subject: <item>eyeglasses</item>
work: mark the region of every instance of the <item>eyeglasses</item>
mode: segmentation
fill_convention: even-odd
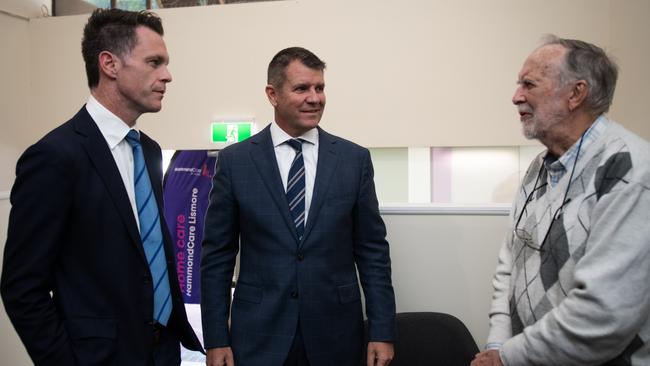
[[[542,248],[548,237],[555,221],[560,219],[564,211],[564,207],[572,200],[568,197],[562,204],[555,212],[546,232],[541,242],[537,244],[530,233],[524,229],[518,228],[519,223],[527,205],[530,200],[527,200],[519,216],[515,229],[513,229],[513,233],[516,238],[527,247],[536,251],[543,252],[543,248]],[[530,198],[532,198],[532,194],[535,190],[535,188],[531,194]]]
[[[529,202],[533,201],[533,194],[542,188],[548,185],[546,182],[538,187],[539,180],[544,166],[542,163],[538,172],[536,180],[532,190],[528,195],[524,204],[519,214],[518,218],[514,227],[513,232],[514,237],[518,239],[525,246],[537,251],[542,251],[542,246],[549,232],[547,232],[541,245],[537,245],[535,242],[531,234],[523,228],[519,228],[519,225]],[[549,231],[552,224],[552,222],[549,226]]]
[[[513,230],[514,237],[527,247],[536,251],[543,252],[543,245],[547,240],[555,221],[559,219],[563,215],[564,209],[571,200],[571,198],[567,198],[568,193],[570,188],[578,158],[586,130],[582,135],[579,143],[574,162],[562,203],[552,216],[552,219],[541,242],[536,243],[532,235],[524,229],[518,228],[527,206],[533,199],[533,193],[549,184],[546,182],[538,187],[537,185],[540,179],[541,174],[544,167],[544,163],[541,163],[533,189],[528,195],[520,213]]]

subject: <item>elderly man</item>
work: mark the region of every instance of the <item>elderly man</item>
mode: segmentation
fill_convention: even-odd
[[[521,71],[513,102],[518,108],[525,137],[542,141],[547,148],[531,164],[517,193],[511,216],[511,230],[501,250],[495,276],[487,350],[478,354],[471,365],[650,365],[650,226],[647,218],[650,211],[650,144],[605,116],[612,102],[617,76],[617,67],[599,47],[580,41],[551,37],[528,57]]]

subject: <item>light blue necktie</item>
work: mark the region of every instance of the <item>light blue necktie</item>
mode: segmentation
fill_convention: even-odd
[[[286,194],[289,205],[290,211],[299,239],[301,239],[304,233],[305,215],[305,170],[302,152],[302,139],[290,139],[285,142],[297,151],[289,171],[287,183],[287,190]]]
[[[135,194],[140,226],[140,233],[144,250],[150,269],[153,280],[154,292],[154,319],[163,325],[167,324],[172,308],[171,297],[165,253],[163,246],[163,239],[158,208],[147,169],[138,131],[131,129],[126,137],[127,142],[132,146],[134,161]]]

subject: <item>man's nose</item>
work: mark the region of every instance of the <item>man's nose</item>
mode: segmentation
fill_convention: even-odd
[[[314,89],[310,89],[307,96],[306,101],[309,103],[317,103],[321,102],[320,92],[319,92]]]
[[[167,66],[162,66],[162,71],[161,69],[162,74],[161,76],[161,80],[167,83],[171,82],[172,80],[172,76]]]
[[[521,86],[519,86],[515,91],[515,92],[512,98],[512,103],[516,105],[523,103],[525,103],[525,98],[523,94]]]

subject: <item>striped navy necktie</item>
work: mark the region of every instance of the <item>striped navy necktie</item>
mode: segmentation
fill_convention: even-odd
[[[305,169],[302,151],[302,144],[303,140],[299,139],[290,139],[285,142],[297,152],[291,165],[288,176],[286,193],[290,211],[296,230],[299,239],[302,239],[304,233],[305,219]]]
[[[131,129],[125,138],[133,150],[134,166],[135,192],[140,228],[140,233],[146,258],[147,258],[153,281],[154,295],[154,319],[162,325],[166,325],[171,313],[172,308],[170,288],[165,253],[163,246],[163,238],[158,207],[146,166],[138,131]]]

